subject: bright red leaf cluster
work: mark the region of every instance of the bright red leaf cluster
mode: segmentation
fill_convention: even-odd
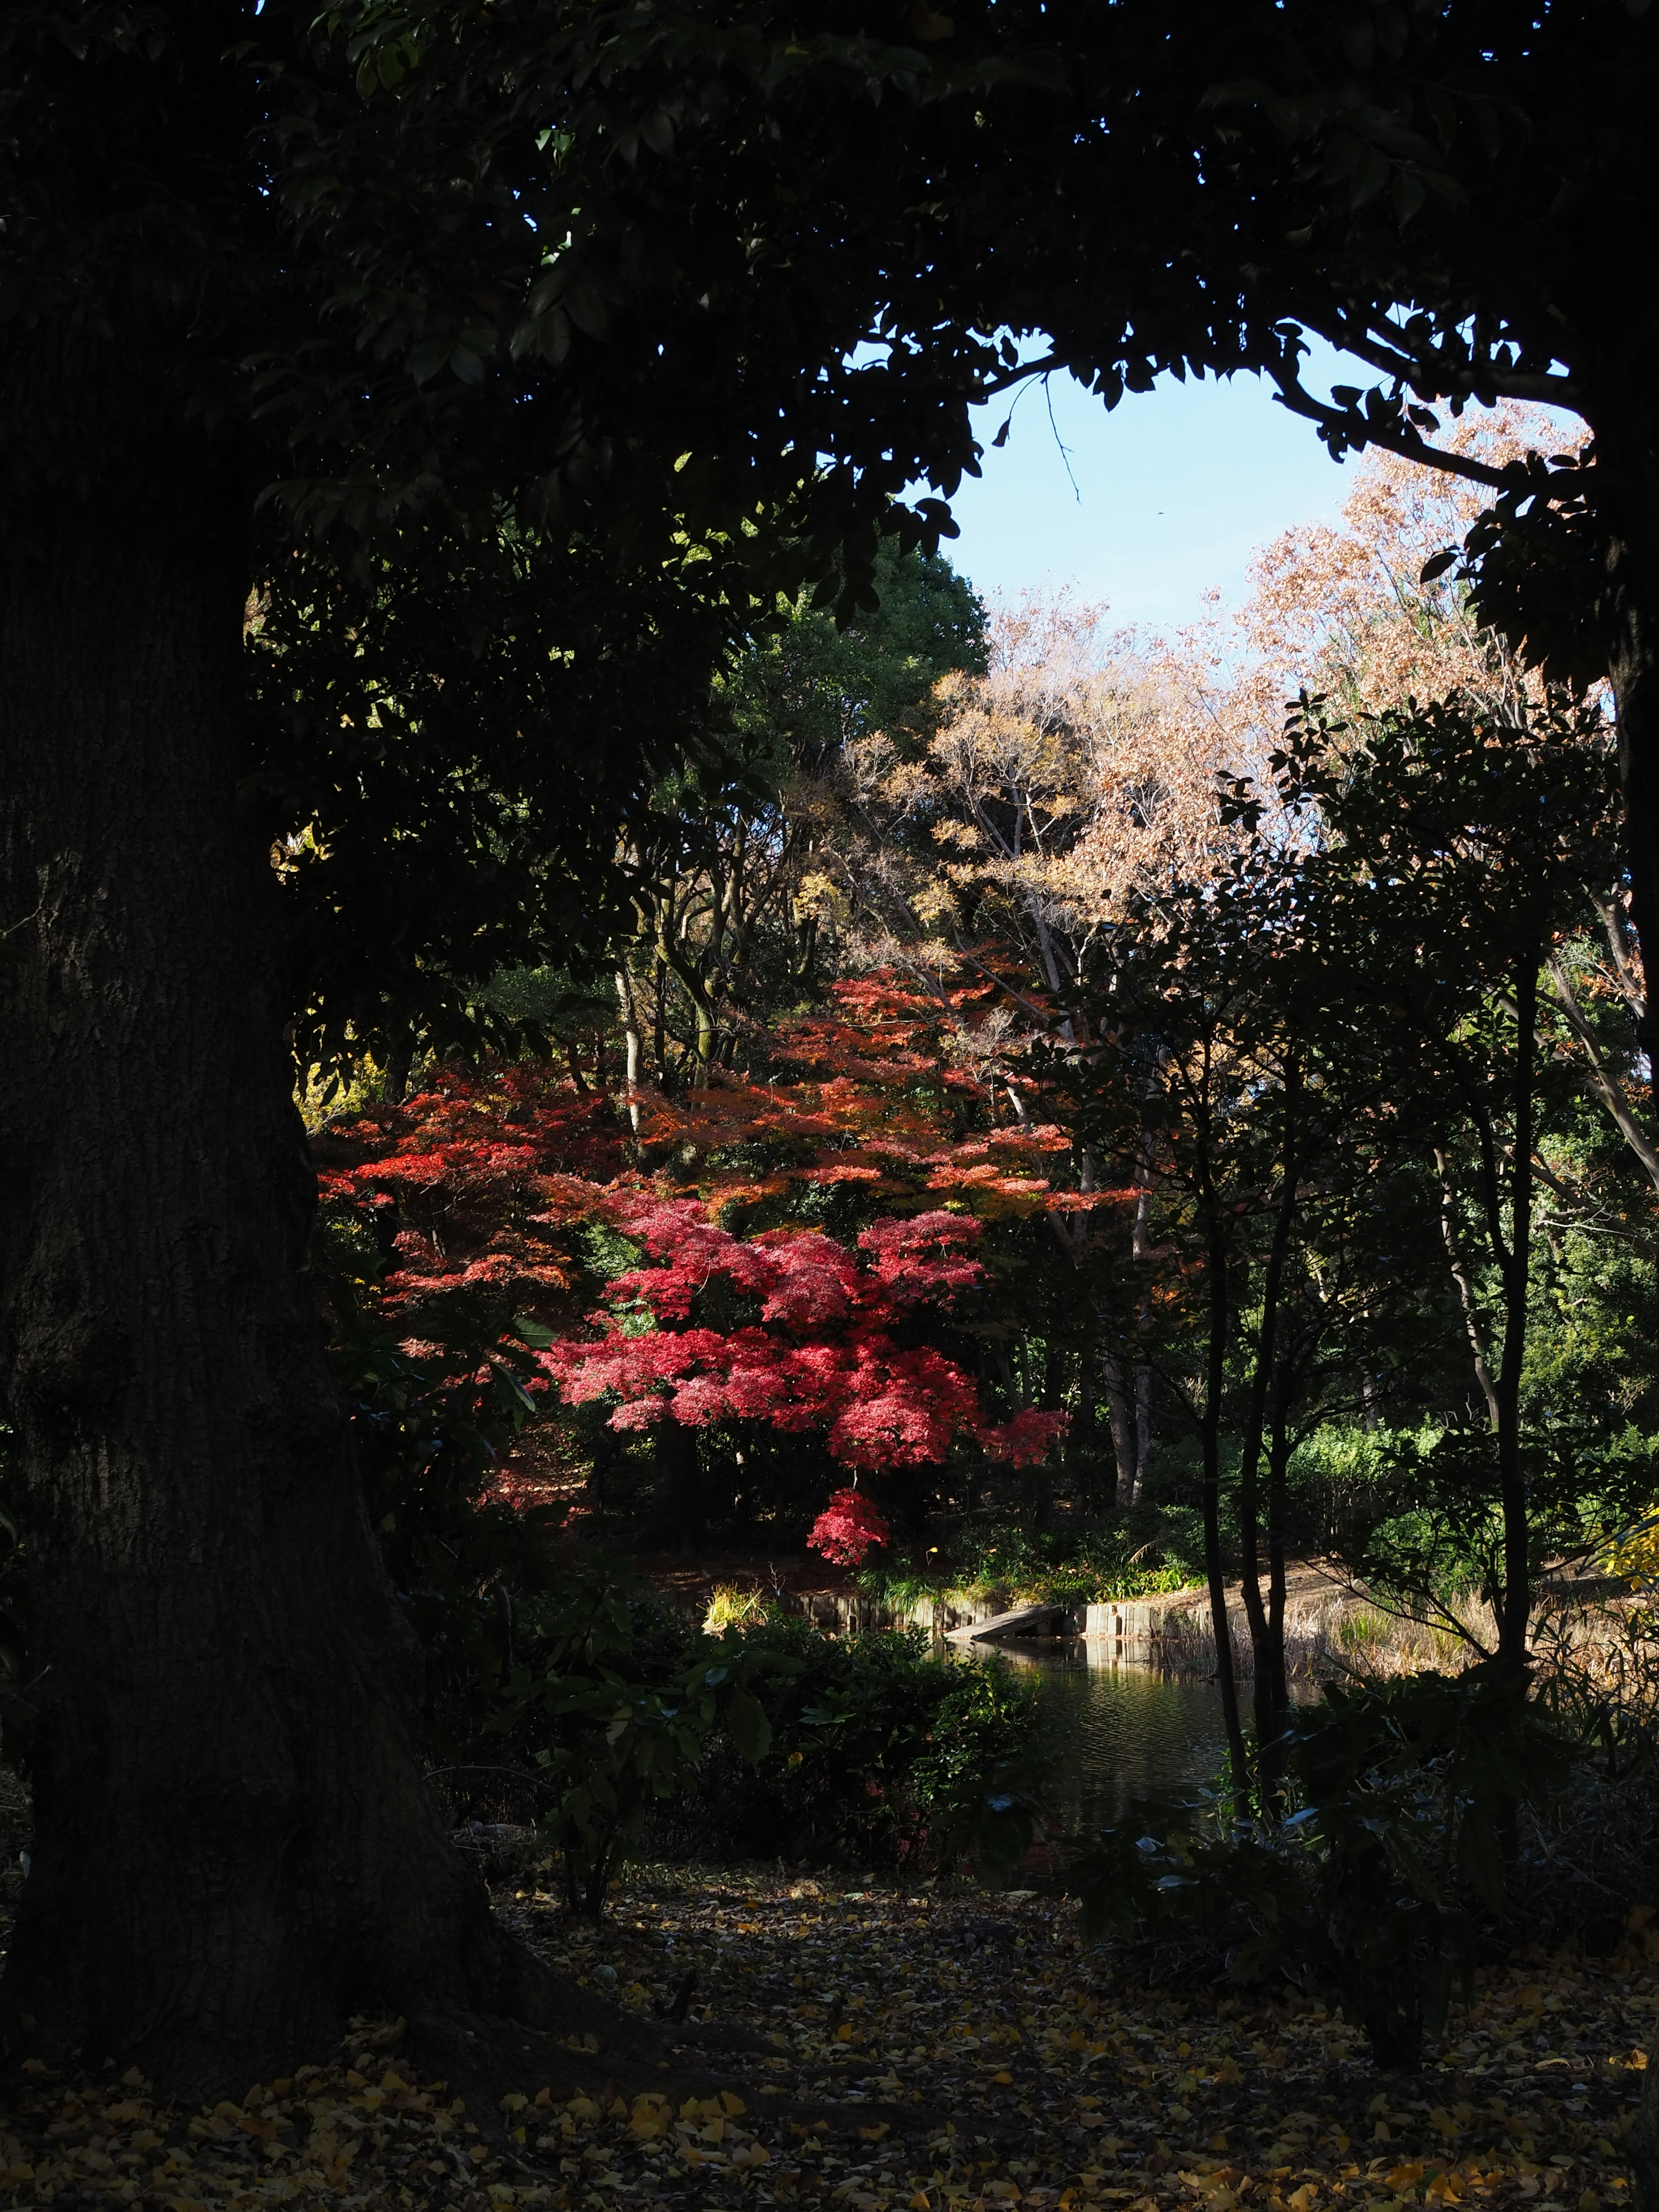
[[[1058,1416],[1029,1413],[1006,1425],[983,1425],[973,1379],[937,1350],[896,1342],[893,1328],[920,1304],[946,1304],[984,1279],[972,1250],[981,1230],[975,1219],[941,1212],[874,1223],[858,1238],[865,1265],[845,1247],[818,1233],[777,1229],[745,1241],[715,1225],[697,1202],[623,1196],[611,1206],[611,1218],[659,1263],[624,1272],[607,1286],[604,1337],[556,1342],[542,1357],[568,1403],[617,1399],[610,1425],[622,1431],[651,1427],[665,1417],[695,1428],[728,1419],[758,1420],[786,1434],[822,1431],[831,1455],[852,1467],[892,1468],[939,1464],[957,1437],[973,1434],[994,1455],[1024,1464],[1045,1455],[1059,1426]],[[755,1317],[734,1316],[735,1325],[635,1328],[641,1308],[659,1323],[689,1323],[695,1299],[718,1285],[749,1303]]]
[[[443,1070],[428,1090],[399,1106],[380,1106],[313,1137],[323,1201],[356,1206],[389,1233],[392,1253],[382,1295],[386,1312],[413,1321],[433,1297],[458,1290],[490,1293],[510,1309],[544,1307],[569,1291],[575,1276],[562,1229],[592,1215],[595,1200],[626,1164],[623,1136],[608,1100],[578,1095],[547,1067],[523,1066],[496,1069],[485,1077]]]
[[[807,1540],[809,1546],[835,1564],[856,1567],[861,1565],[870,1550],[887,1545],[890,1535],[890,1526],[863,1495],[854,1489],[843,1489],[832,1493],[827,1509],[817,1517]]]
[[[793,1076],[761,1084],[720,1077],[708,1088],[670,1097],[641,1090],[630,1103],[577,1091],[548,1065],[441,1071],[419,1097],[323,1129],[313,1140],[321,1197],[371,1226],[387,1265],[377,1302],[425,1355],[435,1354],[455,1318],[447,1294],[468,1291],[500,1313],[506,1342],[521,1314],[566,1337],[548,1357],[543,1386],[570,1402],[610,1399],[617,1430],[752,1419],[786,1433],[817,1433],[843,1466],[870,1468],[937,1466],[963,1438],[1015,1465],[1038,1462],[1052,1449],[1059,1419],[1030,1410],[1000,1425],[985,1422],[973,1376],[942,1352],[916,1341],[921,1310],[947,1310],[987,1285],[975,1250],[984,1225],[1103,1204],[1103,1196],[1055,1187],[1038,1170],[1066,1168],[1072,1139],[1054,1123],[996,1120],[1009,1097],[954,1065],[951,1019],[972,1018],[982,986],[954,994],[947,1010],[890,978],[868,977],[835,987],[833,1010],[787,1026],[774,1042]],[[736,1210],[775,1223],[824,1184],[849,1184],[864,1228],[842,1241],[793,1224],[738,1237],[719,1224]],[[592,1293],[591,1226],[617,1227],[641,1248],[640,1263],[605,1287],[601,1336],[575,1340],[576,1318]]]

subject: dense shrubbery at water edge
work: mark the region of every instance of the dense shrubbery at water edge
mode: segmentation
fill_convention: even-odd
[[[1031,1839],[1041,1781],[1035,1685],[997,1656],[971,1666],[935,1655],[921,1631],[876,1631],[845,1638],[826,1638],[799,1620],[758,1614],[711,1633],[644,1590],[592,1571],[560,1575],[513,1608],[513,1656],[504,1685],[458,1685],[448,1704],[453,1754],[440,1772],[457,1820],[507,1812],[535,1825],[558,1855],[571,1908],[597,1914],[620,1864],[638,1850],[714,1860],[751,1857],[902,1870],[911,1878],[1015,1862]]]

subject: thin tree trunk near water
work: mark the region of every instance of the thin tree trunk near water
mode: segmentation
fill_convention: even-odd
[[[1129,1382],[1120,1358],[1109,1349],[1103,1349],[1100,1358],[1102,1391],[1106,1400],[1114,1459],[1114,1480],[1106,1503],[1109,1507],[1134,1503],[1139,1474],[1134,1408]]]
[[[1285,1734],[1291,1715],[1285,1643],[1288,1463],[1293,1444],[1289,1421],[1296,1390],[1296,1378],[1290,1363],[1282,1361],[1275,1376],[1269,1428],[1267,1536],[1268,1565],[1267,1647],[1275,1707],[1269,1716],[1269,1733],[1261,1749],[1265,1784],[1270,1790],[1281,1786],[1288,1765]]]
[[[1152,1372],[1150,1363],[1143,1358],[1137,1361],[1135,1370],[1135,1443],[1136,1473],[1134,1489],[1126,1503],[1133,1506],[1141,1501],[1150,1460]],[[1141,1312],[1143,1334],[1150,1326],[1149,1301],[1143,1298]]]
[[[465,2081],[466,2022],[502,2014],[567,2027],[583,2004],[492,1922],[483,1886],[447,1838],[423,1785],[414,1735],[419,1662],[370,1530],[305,1261],[315,1187],[293,1095],[269,828],[246,812],[241,615],[249,571],[237,474],[181,430],[159,456],[124,404],[136,371],[131,360],[53,362],[56,400],[76,409],[88,501],[59,487],[11,520],[0,611],[0,921],[6,955],[0,986],[0,1352],[31,1620],[27,1674],[7,1712],[8,1746],[33,1784],[36,1831],[0,1999],[5,2045],[57,2063],[136,2064],[168,2094],[233,2093],[333,2048],[354,2011],[402,2013],[461,2051],[443,2070]],[[27,420],[33,357],[0,362],[0,404]]]
[[[1242,1595],[1251,1639],[1253,1704],[1257,1759],[1265,1804],[1276,1811],[1279,1799],[1277,1744],[1289,1698],[1285,1680],[1282,1626],[1282,1562],[1277,1634],[1261,1590],[1260,1468],[1271,1395],[1277,1379],[1279,1306],[1298,1193],[1298,1166],[1293,1123],[1298,1088],[1292,1073],[1286,1080],[1284,1101],[1284,1133],[1279,1164],[1281,1184],[1261,1285],[1261,1316],[1256,1330],[1241,1449],[1238,1500],[1242,1558]]]
[[[1217,1202],[1211,1197],[1207,1253],[1209,1333],[1206,1367],[1206,1395],[1200,1424],[1202,1474],[1202,1516],[1206,1578],[1216,1653],[1216,1676],[1229,1747],[1236,1806],[1241,1812],[1249,1793],[1248,1768],[1228,1618],[1220,1527],[1220,1440],[1227,1340],[1231,1322],[1226,1237]]]

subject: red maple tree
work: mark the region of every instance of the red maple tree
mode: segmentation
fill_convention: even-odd
[[[963,1305],[998,1295],[975,1252],[985,1229],[1092,1208],[1121,1194],[1076,1190],[1069,1133],[1033,1110],[1040,1102],[957,1061],[940,1002],[883,975],[836,986],[829,1011],[784,1026],[773,1039],[782,1075],[765,1083],[720,1077],[707,1088],[671,1097],[641,1091],[625,1102],[580,1091],[549,1065],[441,1071],[417,1097],[331,1126],[313,1140],[325,1204],[374,1228],[385,1269],[374,1297],[410,1354],[432,1356],[460,1304],[495,1310],[520,1373],[520,1316],[558,1333],[534,1388],[569,1405],[609,1401],[615,1431],[754,1421],[781,1435],[813,1434],[843,1467],[894,1470],[939,1466],[960,1441],[1016,1466],[1038,1463],[1053,1449],[1059,1417],[1029,1407],[1002,1424],[987,1419],[974,1378],[926,1339]],[[593,1298],[594,1230],[616,1230],[640,1246],[640,1263],[602,1288],[598,1336],[580,1334],[584,1309]],[[952,995],[950,1018],[971,1025],[984,990],[976,984]],[[800,1223],[830,1206],[838,1236]]]
[[[831,1455],[850,1466],[875,1468],[939,1464],[958,1437],[975,1436],[993,1453],[1021,1465],[1042,1457],[1053,1442],[1059,1416],[1028,1413],[1018,1425],[983,1423],[974,1380],[931,1346],[903,1346],[894,1333],[923,1305],[945,1306],[983,1281],[984,1271],[971,1254],[981,1228],[973,1218],[940,1212],[877,1221],[860,1235],[856,1252],[821,1233],[775,1229],[744,1241],[714,1224],[700,1202],[623,1195],[612,1201],[610,1218],[656,1263],[623,1272],[607,1286],[599,1339],[564,1339],[541,1355],[568,1404],[615,1398],[609,1425],[623,1431],[653,1427],[666,1418],[691,1429],[725,1420],[756,1420],[783,1433],[822,1432]],[[717,1299],[739,1307],[721,1326],[694,1322],[694,1308]]]

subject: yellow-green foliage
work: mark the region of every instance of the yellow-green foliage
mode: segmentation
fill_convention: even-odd
[[[1659,1586],[1659,1513],[1635,1527],[1614,1544],[1609,1557],[1610,1571],[1641,1589],[1651,1589]]]
[[[770,1618],[775,1608],[758,1590],[743,1590],[732,1585],[716,1585],[703,1620],[704,1633],[716,1636],[729,1629],[741,1629],[759,1625]]]

